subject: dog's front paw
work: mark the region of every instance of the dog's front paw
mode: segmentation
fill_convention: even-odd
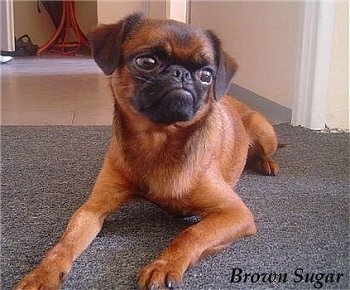
[[[262,159],[257,161],[255,164],[254,169],[258,172],[264,175],[268,175],[273,176],[277,175],[279,171],[279,167],[277,163],[273,160],[269,158],[262,158]]]
[[[14,290],[53,290],[60,289],[61,283],[66,273],[61,273],[54,271],[49,270],[43,267],[38,267],[28,274],[15,286]]]
[[[138,280],[138,284],[140,289],[175,289],[181,287],[182,281],[183,272],[176,262],[159,259],[143,268],[143,269],[139,275]]]

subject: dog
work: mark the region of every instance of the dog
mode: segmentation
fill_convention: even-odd
[[[256,226],[252,213],[233,189],[246,164],[262,174],[273,175],[278,174],[279,166],[272,158],[278,146],[276,135],[272,126],[264,117],[226,94],[232,78],[237,69],[236,61],[223,50],[219,39],[212,31],[195,28],[189,25],[171,20],[160,20],[148,19],[139,14],[132,14],[115,24],[101,25],[90,33],[93,58],[105,74],[109,76],[115,101],[113,136],[102,167],[89,198],[73,215],[61,239],[46,255],[37,267],[18,283],[16,289],[59,289],[74,261],[99,233],[106,217],[117,210],[121,205],[136,199],[143,199],[153,202],[172,214],[185,216],[194,215],[201,217],[199,221],[182,231],[161,254],[157,259],[142,269],[137,279],[139,289],[159,289],[180,287],[186,269],[198,262],[200,258],[223,249],[240,238],[256,234]]]

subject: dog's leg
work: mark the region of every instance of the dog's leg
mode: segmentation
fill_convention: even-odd
[[[228,185],[222,186],[213,186],[209,192],[208,184],[204,184],[204,186],[189,194],[188,203],[202,208],[198,211],[203,218],[203,220],[181,232],[173,241],[167,249],[162,253],[158,259],[144,268],[141,272],[138,279],[138,284],[141,289],[162,289],[167,288],[172,289],[180,286],[184,272],[190,266],[195,264],[201,257],[220,250],[227,246],[234,241],[244,236],[255,234],[256,229],[253,217],[251,213],[240,198],[233,191]]]
[[[15,288],[16,290],[25,289],[59,289],[62,281],[68,273],[71,267],[73,262],[92,241],[97,235],[101,229],[104,219],[121,205],[130,199],[131,197],[125,182],[120,178],[118,180],[118,174],[107,159],[98,177],[90,198],[74,213],[61,239],[46,255],[39,265],[31,272],[24,277]]]
[[[267,175],[275,175],[279,172],[279,167],[277,163],[271,158],[276,151],[278,146],[277,138],[274,130],[272,126],[263,116],[256,112],[252,112],[248,117],[243,120],[245,128],[250,138],[251,145],[249,149],[247,162],[247,166],[262,174]]]

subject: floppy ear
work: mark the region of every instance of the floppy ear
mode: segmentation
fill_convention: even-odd
[[[141,14],[133,14],[114,24],[104,25],[100,25],[89,33],[89,37],[92,49],[92,55],[95,61],[105,74],[108,75],[112,74],[116,68],[119,62],[121,50],[122,43],[131,32],[136,25],[141,22],[143,18]]]
[[[232,79],[234,75],[238,68],[238,66],[234,59],[225,52],[221,50],[220,53],[220,60],[218,68],[214,85],[214,96],[215,100],[219,100],[222,96],[226,94]]]
[[[236,62],[232,57],[222,50],[220,41],[216,35],[212,31],[206,30],[207,35],[211,41],[215,52],[215,59],[217,70],[214,83],[214,96],[215,100],[219,100],[222,96],[226,94],[233,76],[237,70],[238,66]]]

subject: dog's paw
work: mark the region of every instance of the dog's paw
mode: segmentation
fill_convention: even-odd
[[[57,273],[57,276],[55,273],[42,268],[37,268],[28,274],[15,286],[14,290],[53,290],[60,289],[61,283],[65,275],[64,273]]]
[[[163,260],[159,259],[143,268],[139,275],[138,280],[138,285],[140,289],[148,289],[152,290],[157,289],[175,289],[181,287],[182,281],[183,272],[177,267],[175,262]]]
[[[277,163],[271,159],[269,158],[263,158],[259,160],[254,164],[254,169],[259,173],[263,174],[264,175],[268,175],[273,176],[277,175],[279,171],[279,167]]]

